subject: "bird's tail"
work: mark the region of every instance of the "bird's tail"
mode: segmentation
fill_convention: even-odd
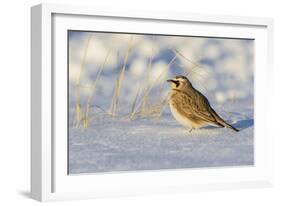
[[[217,122],[217,125],[222,127],[226,127],[233,130],[233,131],[238,132],[239,132],[239,130],[231,125],[225,121],[213,110],[212,109],[212,113],[215,118]]]
[[[224,120],[220,121],[219,119],[218,123],[225,127],[226,127],[233,130],[233,131],[238,132],[239,132],[239,130],[226,122]]]

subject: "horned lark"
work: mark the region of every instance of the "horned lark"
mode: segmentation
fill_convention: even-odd
[[[211,107],[209,102],[206,97],[193,87],[190,81],[184,76],[179,75],[172,79],[167,80],[167,82],[171,82],[172,89],[169,94],[169,98],[168,98],[170,109],[175,119],[181,124],[185,127],[190,128],[190,131],[195,128],[200,128],[205,125],[215,125],[221,127],[226,127],[238,132],[239,130],[235,128],[231,125],[224,121]]]

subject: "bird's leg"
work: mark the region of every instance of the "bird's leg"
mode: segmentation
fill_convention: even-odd
[[[191,133],[193,129],[192,127],[189,131]]]

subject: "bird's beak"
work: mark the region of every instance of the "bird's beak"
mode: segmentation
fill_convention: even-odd
[[[176,84],[176,81],[172,79],[168,79],[167,82],[171,82]]]

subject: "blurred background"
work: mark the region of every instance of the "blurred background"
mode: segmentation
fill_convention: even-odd
[[[80,110],[88,105],[93,108],[95,106],[102,110],[110,113],[123,114],[137,112],[144,104],[152,106],[161,104],[165,99],[169,90],[169,85],[164,81],[176,75],[185,75],[189,78],[193,85],[209,99],[212,104],[223,105],[229,102],[247,102],[249,108],[253,106],[254,67],[253,62],[254,40],[180,36],[152,35],[91,32],[75,31],[69,31],[68,35],[69,43],[69,102],[70,108],[75,108],[79,102]]]

